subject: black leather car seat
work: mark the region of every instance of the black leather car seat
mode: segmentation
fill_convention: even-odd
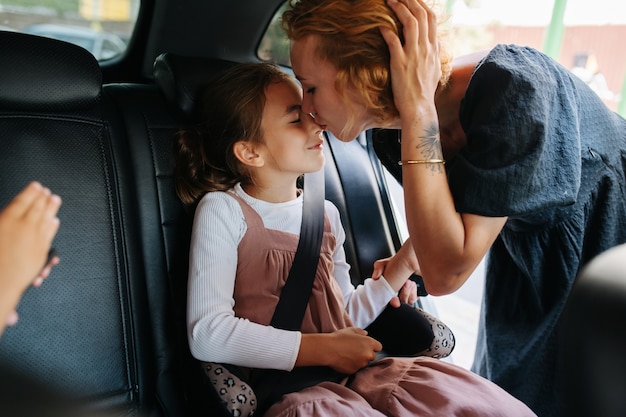
[[[0,340],[0,363],[3,368],[39,385],[51,387],[65,395],[85,401],[92,408],[128,415],[177,415],[179,410],[175,394],[159,376],[164,373],[161,358],[164,349],[158,336],[166,324],[155,312],[166,311],[166,305],[157,305],[162,300],[149,297],[168,290],[168,281],[148,284],[142,246],[144,240],[157,240],[140,226],[134,168],[123,123],[117,110],[102,93],[101,71],[95,58],[83,48],[57,40],[10,32],[0,32],[0,151],[0,204],[4,205],[31,180],[38,180],[62,197],[63,203],[59,215],[61,226],[53,244],[62,259],[41,288],[30,289],[25,293],[18,310],[21,318],[17,326],[7,329]]]
[[[620,417],[626,415],[626,326],[624,322],[626,317],[626,243],[599,254],[583,268],[574,285],[563,315],[564,321],[562,339],[564,356],[563,365],[565,409],[563,415],[574,417]]]

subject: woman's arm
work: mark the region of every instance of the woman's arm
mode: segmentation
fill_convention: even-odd
[[[447,180],[444,165],[438,162],[403,164],[403,183],[407,223],[413,245],[425,284],[431,294],[440,295],[451,293],[462,285],[481,260],[506,222],[506,218],[491,218],[475,215],[457,213]],[[387,30],[381,31],[390,48],[394,99],[401,118],[402,137],[401,152],[403,161],[435,161],[443,159],[437,111],[434,99],[441,73],[438,44],[436,16],[421,0],[387,0],[403,25],[405,41],[403,46],[397,35]]]

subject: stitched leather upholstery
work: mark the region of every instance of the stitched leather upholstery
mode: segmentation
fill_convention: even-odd
[[[167,323],[153,320],[152,303],[147,286],[141,241],[153,238],[141,234],[133,168],[124,131],[113,131],[112,127],[122,125],[110,103],[101,98],[101,73],[93,57],[85,50],[64,42],[16,33],[0,32],[0,128],[2,134],[0,141],[0,203],[4,205],[31,180],[39,180],[63,198],[63,205],[59,213],[61,227],[53,244],[62,260],[40,288],[31,288],[25,294],[18,309],[21,318],[17,326],[6,329],[0,341],[0,365],[30,380],[77,398],[86,399],[92,406],[106,410],[118,410],[126,415],[161,415],[167,401],[159,397],[155,386],[159,372],[154,337]],[[161,288],[167,288],[167,282],[161,282]]]
[[[72,44],[62,44],[52,39],[12,32],[1,32],[0,41],[0,80],[0,102],[4,108],[16,110],[45,110],[53,107],[57,110],[63,109],[67,111],[87,108],[98,102],[101,89],[102,77],[98,63],[94,57],[84,49]]]

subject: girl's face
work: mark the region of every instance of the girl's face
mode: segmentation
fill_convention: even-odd
[[[353,86],[348,86],[345,99],[341,96],[334,86],[337,75],[337,71],[334,65],[317,57],[316,52],[318,37],[314,35],[309,35],[293,42],[291,48],[291,64],[297,79],[301,82],[304,93],[302,107],[304,113],[311,113],[315,115],[315,120],[319,125],[333,133],[336,137],[343,141],[350,141],[357,137],[361,132],[374,126],[367,108]],[[348,122],[352,123],[346,130]]]
[[[281,173],[293,173],[297,175],[320,170],[324,164],[322,128],[314,122],[310,116],[302,112],[302,91],[295,81],[287,80],[282,82],[270,84],[266,91],[266,98],[261,126],[263,133],[263,142],[259,149],[263,156],[265,163],[264,167],[269,167]]]

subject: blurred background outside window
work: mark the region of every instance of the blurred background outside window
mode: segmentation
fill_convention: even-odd
[[[59,39],[74,43],[88,50],[100,61],[105,61],[121,56],[125,51],[136,21],[139,8],[139,0],[0,0],[0,30],[20,31]]]

